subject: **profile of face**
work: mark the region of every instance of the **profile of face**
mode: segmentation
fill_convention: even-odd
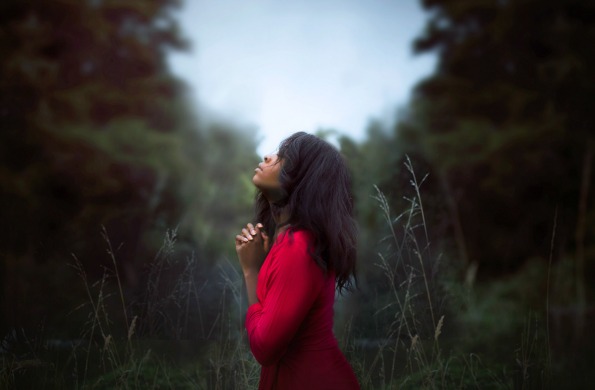
[[[282,163],[277,154],[267,154],[255,170],[255,173],[252,179],[253,183],[264,195],[270,202],[278,201],[284,197],[284,193],[279,178],[282,167]]]

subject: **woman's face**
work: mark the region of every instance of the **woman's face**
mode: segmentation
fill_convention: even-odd
[[[275,201],[280,200],[280,197],[283,192],[279,179],[282,164],[277,154],[270,154],[265,156],[263,162],[259,163],[252,180],[255,186],[260,189],[267,198],[271,201]]]

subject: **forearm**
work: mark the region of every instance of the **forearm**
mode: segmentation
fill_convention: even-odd
[[[250,306],[258,302],[256,292],[258,276],[258,271],[244,271],[244,278],[247,292],[248,304]]]

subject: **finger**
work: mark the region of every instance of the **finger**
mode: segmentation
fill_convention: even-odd
[[[263,237],[263,249],[268,253],[270,249],[270,241],[268,236],[264,236],[266,237]]]
[[[253,240],[253,236],[252,235],[248,230],[247,228],[243,228],[242,231],[243,234],[247,239],[252,240]]]
[[[236,235],[236,243],[241,244],[242,244],[249,241],[247,238],[242,235]]]
[[[254,234],[253,234],[255,241],[260,243],[263,239],[262,232],[259,225],[257,224],[253,231],[254,231]]]
[[[259,223],[260,224],[257,224],[258,233],[260,233],[260,236],[264,238],[268,238],[268,235],[263,225]]]
[[[264,250],[268,252],[269,246],[269,237],[265,229],[263,224],[259,222],[256,226],[258,230],[260,238],[262,238]]]
[[[247,226],[251,234],[252,235],[256,235],[257,233],[253,225],[251,224],[253,223],[248,223]]]
[[[263,225],[260,223],[259,222],[256,226],[256,229],[259,234],[263,237],[267,236],[266,232]]]

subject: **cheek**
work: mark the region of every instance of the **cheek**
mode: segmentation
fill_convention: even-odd
[[[269,172],[268,171],[266,176],[264,179],[268,186],[272,188],[279,188],[281,187],[280,178],[280,172],[276,170],[273,170]]]

